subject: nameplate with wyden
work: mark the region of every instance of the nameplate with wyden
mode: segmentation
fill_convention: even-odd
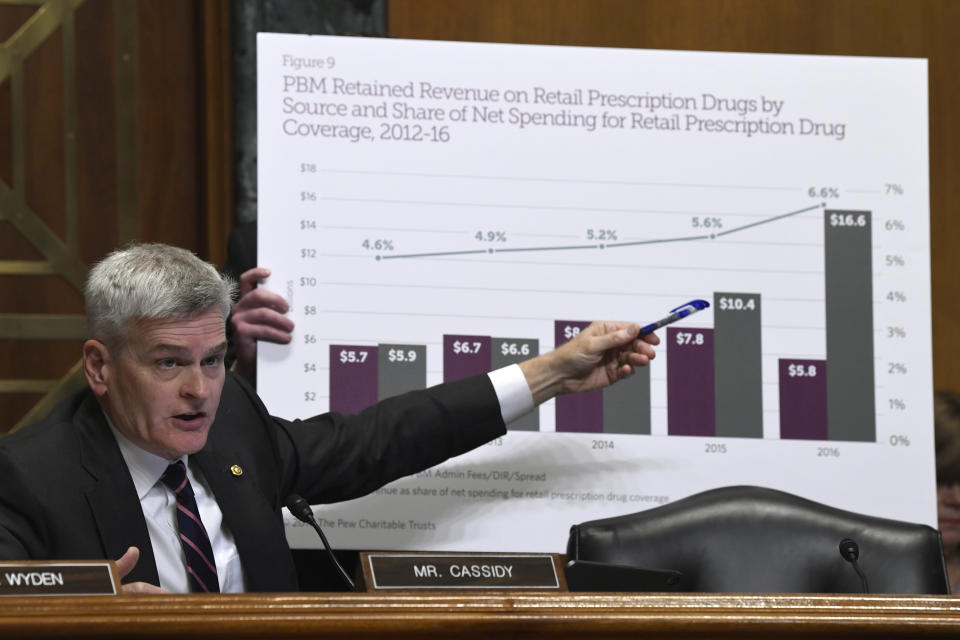
[[[102,561],[34,562],[0,562],[0,596],[24,596],[41,595],[54,596],[77,595],[116,595],[119,591],[119,579],[113,561]]]

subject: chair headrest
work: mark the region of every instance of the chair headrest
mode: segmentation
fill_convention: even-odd
[[[839,544],[845,537],[856,542],[860,550],[860,564],[874,592],[901,593],[949,593],[939,534],[929,526],[864,515],[839,509],[778,490],[746,485],[709,490],[650,510],[574,525],[568,541],[568,559],[608,562],[651,569],[680,571],[684,577],[680,588],[695,591],[774,592],[858,592],[862,589],[858,576],[840,553]]]

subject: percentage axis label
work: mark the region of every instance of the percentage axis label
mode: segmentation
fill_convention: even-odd
[[[891,183],[885,183],[885,194],[892,195],[904,195],[905,191],[901,184]]]

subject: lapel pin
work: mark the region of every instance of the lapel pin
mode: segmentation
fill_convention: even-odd
[[[234,476],[238,477],[242,475],[243,474],[243,470],[241,466],[237,464],[235,464],[230,467],[231,472]]]

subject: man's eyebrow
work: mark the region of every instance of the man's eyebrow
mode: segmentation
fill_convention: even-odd
[[[206,352],[207,355],[221,354],[226,352],[228,347],[227,341],[223,341],[223,342],[217,345]]]
[[[151,353],[183,353],[189,350],[186,346],[170,344],[160,343],[152,346],[150,350]]]
[[[151,354],[184,354],[189,352],[189,348],[182,345],[161,343],[153,346],[150,350]],[[211,355],[225,352],[228,346],[226,340],[209,349],[204,352],[204,357]]]

